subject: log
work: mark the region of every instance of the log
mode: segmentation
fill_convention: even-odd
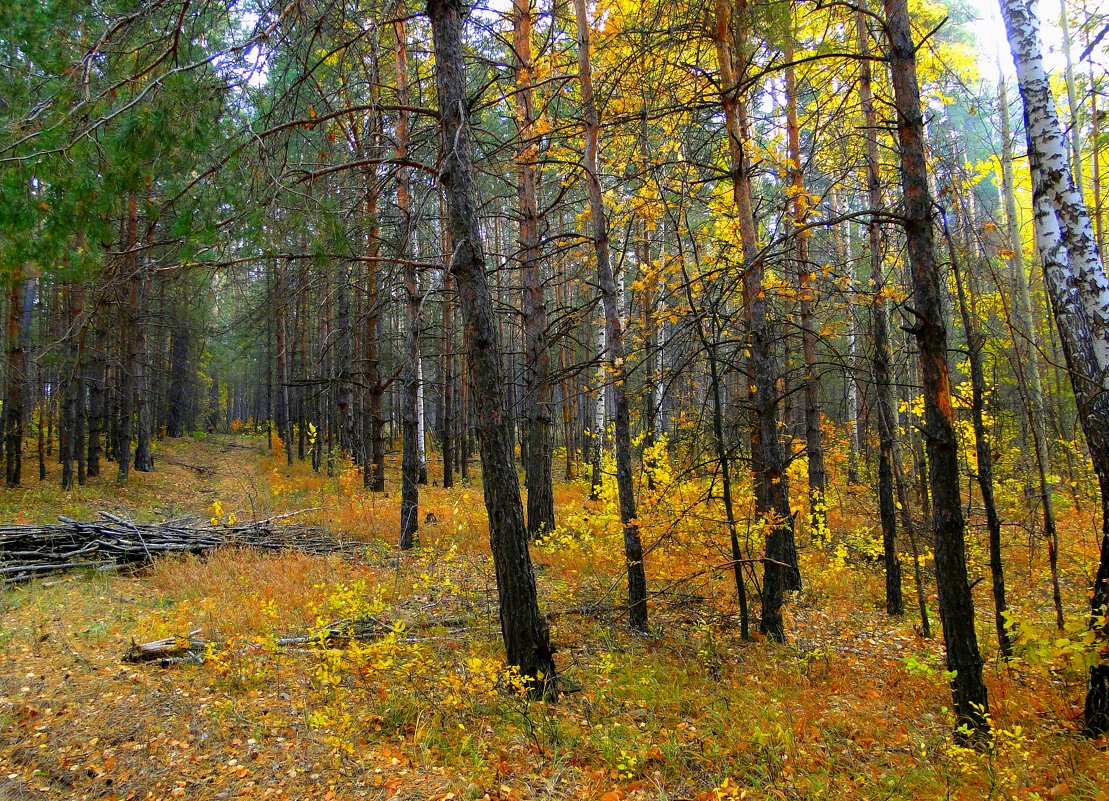
[[[390,625],[376,618],[367,616],[362,618],[338,620],[309,633],[283,636],[275,639],[276,646],[283,648],[292,648],[309,645],[321,646],[327,644],[342,645],[358,640],[376,640],[392,630]],[[200,629],[189,632],[188,637],[171,637],[140,643],[133,641],[123,657],[123,661],[131,663],[148,663],[157,661],[163,667],[188,662],[203,663],[209,642],[199,637]]]
[[[197,629],[190,632],[187,638],[170,637],[143,643],[132,642],[123,661],[136,663],[170,659],[175,657],[190,656],[202,662],[207,643],[198,636],[202,630]],[[177,662],[168,662],[172,664]]]

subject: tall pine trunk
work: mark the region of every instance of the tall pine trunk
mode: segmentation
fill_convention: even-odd
[[[532,85],[534,68],[531,49],[532,15],[531,0],[513,0],[515,74],[516,82],[515,107],[517,130],[516,160],[520,250],[519,255],[523,278],[524,382],[523,412],[525,429],[523,439],[525,483],[527,490],[527,521],[529,533],[534,539],[555,527],[552,479],[552,460],[551,445],[552,411],[550,378],[551,362],[546,332],[547,316],[539,239],[539,217],[536,185],[537,181],[538,139],[534,130],[535,116]]]
[[[440,179],[447,199],[448,221],[453,240],[451,267],[456,282],[465,328],[464,336],[483,471],[483,490],[489,521],[491,547],[497,583],[501,629],[509,664],[517,667],[522,675],[531,680],[533,695],[553,695],[555,691],[555,668],[547,623],[538,606],[535,576],[528,549],[528,539],[511,441],[511,420],[506,403],[495,313],[485,269],[485,257],[478,216],[479,199],[472,161],[472,139],[466,103],[466,86],[462,44],[463,13],[461,0],[428,0],[427,9],[433,32],[441,141]]]
[[[755,490],[755,510],[766,536],[760,629],[770,638],[784,642],[785,634],[781,609],[788,590],[800,589],[801,584],[794,538],[794,518],[790,508],[787,478],[777,417],[779,368],[774,353],[764,285],[765,264],[761,257],[752,202],[752,180],[747,152],[750,140],[745,97],[740,93],[738,81],[746,74],[746,56],[743,41],[737,46],[733,28],[732,7],[728,0],[715,0],[713,37],[720,71],[721,101],[729,143],[731,181],[743,252],[743,301],[749,329],[748,390],[751,406],[750,431]],[[740,10],[746,15],[747,3],[741,1]],[[740,31],[744,30],[745,19],[740,21]]]
[[[915,322],[913,330],[917,340],[925,406],[924,423],[932,500],[936,578],[946,650],[946,668],[954,673],[951,683],[955,712],[960,731],[978,735],[988,730],[988,701],[975,629],[973,600],[967,575],[958,458],[947,361],[947,333],[944,321],[940,270],[934,249],[932,199],[928,183],[924,146],[924,125],[907,0],[883,0],[889,44],[889,58],[897,109],[897,130],[903,198],[903,218],[912,279]]]
[[[410,205],[410,182],[407,168],[402,166],[398,168],[397,205],[400,216],[396,245],[397,261],[403,265],[402,269],[405,303],[405,333],[401,416],[402,420],[402,473],[399,544],[401,549],[410,549],[416,544],[419,522],[418,517],[420,461],[418,435],[418,390],[420,378],[418,365],[420,358],[419,336],[420,300],[414,250],[411,246],[413,230]],[[404,21],[397,21],[394,25],[396,40],[396,71],[398,111],[396,122],[396,155],[399,163],[408,157],[408,115],[405,109],[409,102],[406,35]]]
[[[897,526],[894,478],[896,451],[895,443],[896,429],[891,372],[890,342],[881,225],[876,213],[883,208],[877,132],[878,122],[873,99],[869,33],[864,12],[861,8],[856,13],[856,36],[860,56],[859,99],[864,113],[867,193],[871,214],[866,225],[872,290],[871,321],[872,372],[879,440],[878,484],[879,517],[882,530],[886,588],[886,610],[889,615],[901,615],[904,607],[900,563],[897,547]]]

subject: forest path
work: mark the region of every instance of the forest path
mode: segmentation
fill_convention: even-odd
[[[149,798],[362,798],[405,786],[412,799],[441,795],[439,774],[413,771],[411,759],[385,745],[359,754],[357,780],[344,771],[345,756],[312,732],[305,722],[318,698],[313,686],[311,653],[264,653],[258,635],[268,627],[295,633],[312,626],[311,605],[321,603],[327,587],[369,577],[364,568],[342,558],[230,549],[206,557],[165,558],[133,575],[65,574],[0,593],[0,799]],[[106,462],[104,474],[71,492],[57,490],[57,464],[48,464],[48,479],[4,494],[0,515],[28,522],[50,522],[59,514],[85,520],[104,510],[141,521],[186,517],[208,518],[218,502],[222,521],[286,513],[302,502],[300,489],[275,494],[267,484],[274,472],[312,481],[311,471],[301,464],[285,472],[258,436],[212,435],[159,441],[153,473],[132,473],[128,485],[116,486],[114,464]],[[170,670],[121,662],[131,642],[197,631],[218,645],[205,666],[184,664]]]

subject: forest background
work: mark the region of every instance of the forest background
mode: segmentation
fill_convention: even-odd
[[[1104,513],[1109,496],[1109,283],[1104,268],[1107,12],[1088,3],[1004,1],[998,9],[929,3],[525,1],[465,8],[456,0],[263,2],[22,0],[0,8],[0,268],[4,281],[3,511],[3,668],[0,677],[0,792],[12,797],[304,796],[687,798],[940,797],[1103,798],[1109,713],[1109,562]],[[99,515],[189,529],[234,546],[169,558],[75,564]],[[46,546],[25,544],[61,514],[74,555],[44,566]],[[286,550],[263,553],[257,532],[277,528]]]

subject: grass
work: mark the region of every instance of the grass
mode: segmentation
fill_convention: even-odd
[[[978,752],[953,746],[941,642],[921,638],[913,614],[894,620],[882,613],[883,577],[858,549],[873,513],[856,492],[830,498],[833,541],[850,543],[847,553],[802,542],[806,589],[788,608],[789,645],[740,642],[729,570],[704,568],[725,563],[723,535],[689,485],[672,482],[656,496],[642,488],[652,599],[650,636],[632,635],[620,618],[622,552],[610,497],[590,502],[579,484],[560,484],[555,493],[562,528],[532,552],[566,693],[555,705],[520,696],[502,660],[480,487],[421,488],[421,548],[403,555],[391,546],[398,522],[397,498],[362,493],[360,475],[348,469],[328,478],[267,451],[261,439],[210,437],[161,445],[158,472],[137,476],[122,492],[108,478],[66,494],[45,485],[5,494],[3,515],[32,521],[123,509],[137,518],[165,513],[209,515],[213,501],[240,520],[312,509],[301,518],[367,544],[363,556],[350,560],[229,549],[205,558],[164,559],[136,576],[74,575],[43,580],[0,594],[0,798],[343,798],[774,799],[1109,798],[1107,746],[1076,734],[1084,687],[1079,650],[1055,642],[1042,550],[1009,541],[1010,588],[1024,626],[1020,660],[1007,666],[996,661],[988,618],[988,581],[976,586],[996,742]],[[395,627],[392,635],[351,647],[277,648],[274,636],[365,613]],[[198,628],[215,644],[203,665],[133,666],[120,661],[131,641],[183,635]],[[1070,620],[1082,620],[1084,571],[1090,565],[1089,510],[1064,514],[1064,588]],[[984,564],[978,529],[971,529],[971,568],[976,576]],[[914,598],[909,569],[905,601]]]

